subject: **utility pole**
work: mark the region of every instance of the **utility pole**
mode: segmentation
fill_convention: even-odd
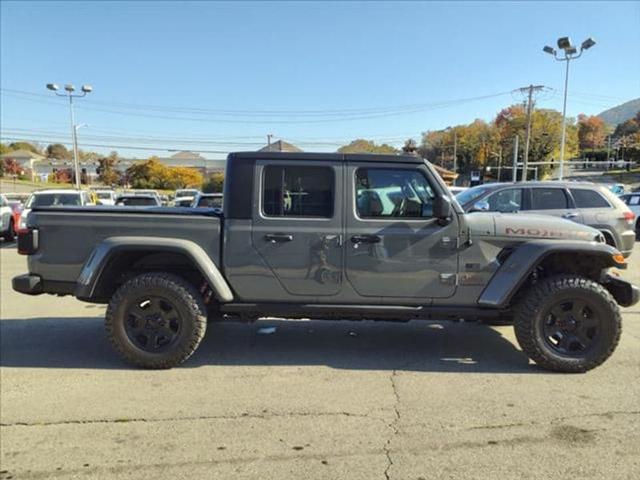
[[[530,141],[531,128],[533,104],[533,94],[544,89],[543,85],[535,85],[531,85],[519,89],[521,93],[528,92],[527,109],[527,124],[524,155],[523,164],[522,182],[526,182],[528,170],[528,160]]]
[[[513,167],[512,180],[514,183],[517,182],[517,171],[518,155],[519,137],[517,134],[514,139],[513,160]]]
[[[454,139],[453,160],[453,170],[457,175],[457,131],[454,127]],[[454,180],[454,185],[455,183],[455,178]]]

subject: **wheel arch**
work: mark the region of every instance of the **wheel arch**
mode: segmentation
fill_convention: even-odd
[[[210,256],[198,245],[191,241],[182,239],[138,237],[110,237],[98,244],[84,265],[76,283],[75,297],[84,300],[98,302],[106,302],[118,286],[115,281],[129,270],[140,271],[169,270],[179,270],[187,280],[190,272],[197,272],[209,285],[217,299],[221,302],[233,301],[233,294],[229,286]]]
[[[626,264],[617,262],[613,256],[620,253],[613,247],[603,243],[568,241],[535,241],[527,242],[517,247],[505,260],[493,276],[478,298],[478,304],[482,307],[505,309],[509,306],[514,296],[521,290],[536,271],[540,271],[545,276],[560,274],[580,274],[599,281],[603,269],[611,267],[626,268]]]

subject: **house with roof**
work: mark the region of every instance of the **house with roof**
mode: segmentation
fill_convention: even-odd
[[[17,150],[1,155],[0,158],[4,163],[4,159],[13,159],[19,164],[21,168],[28,169],[31,171],[32,177],[34,176],[36,164],[45,160],[45,157],[41,155],[25,149]]]
[[[278,141],[270,143],[257,151],[264,152],[302,152],[303,150],[292,144],[282,140],[278,140]]]

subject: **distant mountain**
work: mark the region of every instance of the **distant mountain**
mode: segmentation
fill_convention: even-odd
[[[631,100],[622,104],[604,111],[597,115],[600,118],[606,123],[610,125],[615,126],[628,120],[634,117],[639,110],[640,112],[640,98]]]

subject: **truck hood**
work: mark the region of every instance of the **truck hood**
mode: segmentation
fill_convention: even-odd
[[[560,239],[594,241],[601,241],[602,234],[594,228],[568,220],[552,216],[527,214],[506,214],[491,212],[476,212],[465,215],[472,236],[489,236],[514,239]]]

